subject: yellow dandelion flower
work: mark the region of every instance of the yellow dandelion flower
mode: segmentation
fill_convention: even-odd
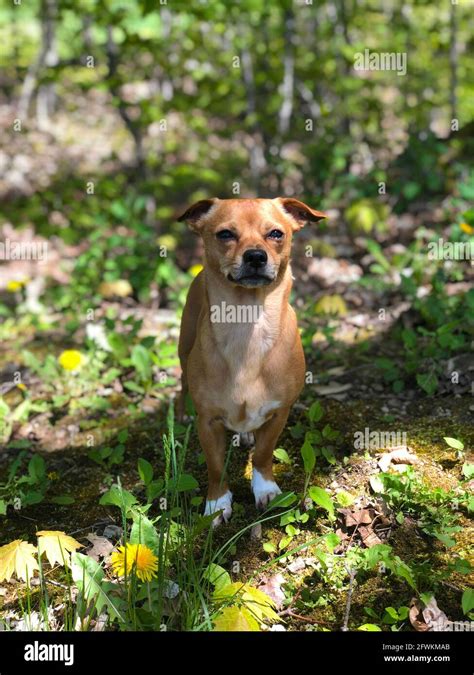
[[[111,566],[114,573],[118,576],[130,575],[133,569],[139,580],[150,582],[154,576],[155,578],[158,567],[158,559],[147,546],[140,544],[133,544],[127,543],[127,546],[121,546],[111,554]]]
[[[474,227],[471,226],[467,223],[464,222],[460,224],[460,229],[467,234],[474,234]]]
[[[203,269],[203,265],[199,264],[194,264],[196,265],[192,265],[188,270],[188,271],[192,277],[196,277]]]
[[[22,383],[19,383],[15,386],[17,386],[17,388],[23,391],[26,391],[27,389],[26,385]]]
[[[105,297],[108,298],[116,296],[121,297],[127,297],[133,293],[133,288],[128,280],[122,279],[111,281],[105,282],[107,281],[102,282],[99,287],[99,293]]]
[[[173,251],[176,249],[178,243],[176,239],[173,235],[167,234],[161,236],[157,238],[156,243],[161,247],[168,250]]]
[[[66,370],[71,371],[75,371],[82,365],[84,361],[84,357],[79,351],[75,350],[64,350],[60,355],[58,359],[59,364]]]
[[[6,290],[13,293],[18,291],[25,286],[26,282],[26,280],[12,280],[7,282]]]

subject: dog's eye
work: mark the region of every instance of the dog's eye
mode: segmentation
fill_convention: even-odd
[[[283,238],[284,234],[282,231],[275,229],[274,229],[268,233],[267,237],[278,240]]]
[[[216,237],[221,240],[227,240],[234,239],[235,237],[234,233],[231,231],[226,229],[222,229],[224,230],[221,230],[216,233]]]

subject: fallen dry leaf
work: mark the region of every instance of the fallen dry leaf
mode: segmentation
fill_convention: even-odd
[[[417,632],[425,632],[429,630],[428,626],[423,619],[421,604],[419,600],[415,598],[413,598],[410,603],[409,618],[411,624]]]
[[[448,624],[449,620],[447,616],[438,606],[435,597],[432,597],[426,606],[422,609],[422,604],[420,600],[413,598],[410,604],[409,619],[411,624],[417,632],[436,631],[448,631]]]
[[[22,540],[16,540],[4,546],[0,547],[0,581],[4,580],[9,582],[13,574],[16,574],[17,578],[26,581],[33,576],[35,570],[40,570],[36,559],[37,551],[36,547]]]
[[[374,504],[369,503],[364,499],[361,505],[347,508],[342,508],[338,509],[338,513],[343,517],[343,523],[336,533],[339,536],[343,551],[344,549],[344,541],[351,540],[356,534],[365,546],[369,548],[383,542],[375,528],[375,523],[377,523],[377,528],[381,527],[385,528],[390,526],[391,520],[377,510]]]
[[[369,548],[378,544],[380,544],[383,542],[381,540],[374,531],[371,526],[360,526],[358,531],[365,546]]]
[[[341,542],[342,543],[347,540],[351,538],[350,537],[347,532],[343,531],[341,528],[337,528],[339,529],[336,529],[336,534],[339,538]]]
[[[268,595],[274,602],[277,609],[280,609],[285,599],[285,595],[281,587],[282,584],[285,583],[285,579],[281,573],[278,573],[266,579],[264,583],[258,586],[258,589]]]
[[[60,565],[70,565],[70,553],[75,551],[82,546],[77,540],[61,531],[38,531],[36,534],[38,538],[38,550],[42,556],[44,552],[52,568],[57,563]]]
[[[364,524],[371,524],[375,516],[375,513],[373,509],[367,509],[363,508],[355,509],[343,508],[338,511],[344,515],[345,515],[345,523],[346,527],[351,527]]]
[[[87,550],[86,554],[90,557],[99,562],[99,557],[108,558],[111,552],[114,548],[113,544],[110,540],[105,537],[97,535],[94,533],[90,533],[86,535],[88,540],[93,546]]]

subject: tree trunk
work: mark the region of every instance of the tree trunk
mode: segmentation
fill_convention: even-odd
[[[106,50],[108,62],[108,71],[107,78],[109,81],[109,85],[112,96],[116,99],[118,106],[118,111],[127,129],[130,133],[134,141],[135,151],[135,166],[138,177],[145,177],[146,171],[145,158],[142,139],[142,132],[140,126],[129,116],[126,103],[121,97],[120,88],[115,79],[117,71],[119,60],[118,56],[119,50],[113,38],[113,30],[110,25],[107,30],[107,41]]]
[[[457,102],[458,65],[457,25],[457,18],[456,14],[458,5],[451,3],[450,8],[450,53],[449,57],[450,65],[450,79],[449,94],[450,100],[451,120],[458,119]]]
[[[57,13],[56,0],[42,0],[40,11],[41,33],[41,47],[37,58],[29,67],[23,84],[18,107],[18,114],[21,119],[27,117],[35,90],[37,90],[37,106],[36,110],[38,125],[43,128],[48,128],[50,115],[53,111],[55,102],[55,88],[53,83],[38,86],[38,80],[43,68],[57,65],[58,59],[55,40],[55,24]]]
[[[288,9],[284,13],[283,19],[284,23],[283,29],[284,37],[284,54],[283,58],[284,66],[284,72],[282,86],[282,103],[279,113],[279,123],[278,128],[281,135],[286,134],[289,130],[291,118],[293,110],[294,85],[295,49],[295,21],[294,14],[292,9]]]
[[[247,47],[243,47],[241,53],[241,58],[243,77],[247,100],[247,115],[251,121],[251,133],[253,137],[249,152],[250,168],[254,190],[258,196],[261,190],[261,182],[262,174],[266,167],[266,160],[261,145],[263,138],[257,118],[257,110],[256,93],[252,58],[250,52]]]

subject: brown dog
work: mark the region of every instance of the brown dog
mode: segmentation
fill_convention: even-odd
[[[273,478],[272,459],[277,440],[285,425],[290,409],[304,385],[305,361],[294,312],[288,303],[293,279],[289,263],[293,233],[309,221],[316,222],[327,216],[292,198],[271,199],[211,199],[199,201],[188,209],[179,219],[188,223],[204,240],[205,255],[204,268],[194,280],[189,291],[182,318],[179,352],[182,369],[182,391],[177,414],[184,414],[184,396],[189,391],[196,410],[199,439],[206,458],[209,483],[205,514],[223,512],[215,518],[215,524],[230,518],[232,499],[224,474],[227,429],[243,433],[255,431],[255,446],[251,484],[257,507],[262,508],[281,491]]]

